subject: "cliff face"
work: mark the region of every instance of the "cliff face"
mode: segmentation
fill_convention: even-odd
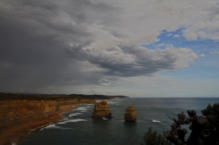
[[[0,91],[0,145],[10,145],[15,142],[29,132],[29,131],[51,123],[56,122],[62,119],[61,114],[64,112],[70,111],[73,107],[75,105],[87,103],[95,103],[97,99],[106,99],[121,98],[125,98],[125,96],[117,96],[95,95],[71,94],[70,95],[60,94],[23,94],[1,93]],[[112,115],[109,111],[109,105],[105,102],[96,105],[96,111],[93,116],[109,117]]]
[[[57,109],[57,104],[59,104],[55,101],[46,101],[30,100],[32,101],[26,100],[3,100],[5,101],[0,101],[0,119],[1,123],[3,122],[7,123],[5,122],[16,120],[21,118],[25,118],[42,113],[48,113],[55,112]]]
[[[17,121],[23,118],[28,118],[33,116],[37,116],[43,114],[52,114],[61,110],[66,110],[70,106],[78,104],[89,103],[95,103],[95,100],[93,99],[70,99],[66,100],[0,100],[0,125],[5,124],[9,122]],[[1,125],[0,127],[0,132],[1,130]]]
[[[7,99],[0,100],[0,144],[3,145],[11,145],[12,142],[16,142],[18,138],[22,137],[25,134],[31,130],[36,128],[62,119],[60,114],[64,112],[70,111],[73,107],[75,105],[86,103],[95,103],[95,99],[89,99],[85,98],[85,99],[72,98],[68,99],[69,98],[63,99],[64,98],[60,99],[11,99],[7,100]]]

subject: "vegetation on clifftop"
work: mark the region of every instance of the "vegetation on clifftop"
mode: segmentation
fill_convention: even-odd
[[[173,119],[173,122],[171,126],[171,130],[169,131],[164,132],[164,136],[158,134],[150,129],[149,130],[145,135],[144,140],[145,145],[198,145],[219,145],[219,140],[218,136],[219,132],[219,104],[215,104],[213,105],[208,105],[207,109],[202,110],[202,115],[197,115],[195,111],[193,110],[188,110],[187,112],[187,116],[184,112],[177,114],[177,118]],[[189,128],[189,130],[186,129]]]

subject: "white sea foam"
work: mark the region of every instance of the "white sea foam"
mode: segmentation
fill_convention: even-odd
[[[108,118],[104,117],[102,117],[102,120],[108,120]]]
[[[44,128],[44,129],[53,128],[60,128],[58,127],[54,124],[51,124],[45,127]]]
[[[91,107],[89,106],[83,106],[82,108],[82,106],[75,109],[78,111],[83,112],[87,112],[87,110]]]
[[[112,100],[107,100],[107,103],[113,105],[118,105],[120,103],[121,99],[110,99]]]
[[[59,124],[63,124],[72,123],[79,122],[88,121],[85,119],[81,119],[80,118],[76,119],[67,120],[57,123]]]
[[[86,104],[88,106],[90,106],[88,107],[95,105],[93,104]]]
[[[55,124],[50,124],[40,129],[40,131],[47,129],[52,129],[50,128],[57,129],[68,129],[70,128],[65,128],[58,126]]]
[[[153,119],[152,118],[152,122],[155,123],[160,123],[161,121]]]
[[[112,101],[107,101],[108,104],[113,105],[118,105],[119,103],[120,102]]]
[[[81,113],[72,113],[67,116],[69,117],[73,117],[83,114]]]

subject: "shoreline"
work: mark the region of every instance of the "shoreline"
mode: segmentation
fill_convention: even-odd
[[[93,94],[95,95],[71,94],[28,94],[10,93],[6,93],[0,92],[0,145],[13,145],[29,133],[44,126],[63,120],[62,114],[74,109],[73,106],[84,104],[94,104],[98,100],[105,100],[117,98],[126,98],[126,96],[119,96],[99,95]]]
[[[40,116],[35,116],[31,118],[29,118],[22,122],[11,126],[11,127],[4,130],[0,133],[0,144],[3,145],[15,145],[24,138],[24,137],[32,132],[42,128],[50,124],[55,123],[64,119],[62,115],[64,115],[63,114],[75,109],[76,106],[82,104],[88,104],[88,102],[86,103],[68,104],[69,105],[59,106],[59,111],[49,114],[44,114]]]

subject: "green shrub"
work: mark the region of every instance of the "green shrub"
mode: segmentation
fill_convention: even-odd
[[[144,137],[144,141],[145,145],[171,145],[169,141],[166,140],[166,138],[159,134],[155,131],[153,131],[150,127],[149,130],[145,133]]]
[[[150,128],[145,134],[144,137],[144,141],[145,145],[172,145],[170,144],[177,145],[219,145],[219,104],[216,104],[212,105],[208,105],[207,109],[202,110],[202,115],[197,115],[195,111],[193,110],[188,110],[186,115],[182,112],[178,114],[176,118],[173,119],[173,122],[169,131],[164,132],[164,136],[161,135],[154,131]]]
[[[173,119],[173,122],[171,126],[171,130],[164,133],[165,137],[171,142],[175,145],[219,145],[219,104],[214,104],[213,106],[209,105],[206,109],[202,110],[202,115],[198,116],[194,110],[188,110],[186,116],[183,112],[178,114],[177,118]],[[188,129],[189,127],[189,131],[186,130],[186,125]]]

